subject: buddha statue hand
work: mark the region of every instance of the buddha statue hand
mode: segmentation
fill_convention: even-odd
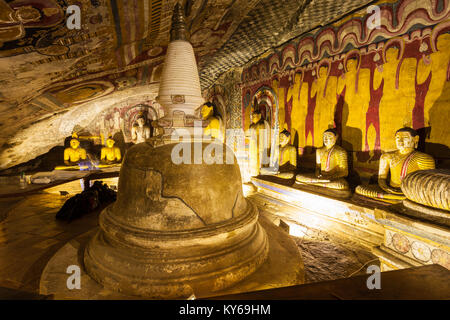
[[[274,167],[264,167],[260,169],[260,174],[263,175],[275,175],[279,173],[279,172],[278,168]]]
[[[380,179],[379,178],[378,183],[380,187],[380,188],[389,193],[402,195],[403,194],[400,188],[398,188],[392,187],[387,184],[387,180],[385,179]]]
[[[321,175],[319,173],[318,175],[314,174],[297,174],[296,177],[296,181],[300,183],[310,184],[321,183],[327,183],[331,181],[332,180],[326,179],[322,179]]]
[[[398,200],[403,200],[407,198],[404,195],[400,194],[395,194],[386,192],[378,185],[360,185],[356,187],[355,192],[356,194],[370,198],[383,201],[383,202],[394,203],[398,202]]]
[[[320,182],[329,182],[336,179],[341,178],[341,177],[335,174],[330,174],[326,172],[321,172],[317,174],[316,175],[316,176]]]
[[[319,182],[326,183],[331,182],[332,179],[324,179],[324,178],[321,174],[320,176],[319,174],[318,179],[315,179],[317,180],[313,182]]]

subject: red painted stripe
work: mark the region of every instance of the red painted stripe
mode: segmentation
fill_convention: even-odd
[[[407,158],[403,164],[402,166],[401,175],[401,179],[402,179],[406,176],[407,172],[407,169],[410,161],[412,157],[415,153],[415,151],[413,151]]]
[[[330,167],[331,158],[331,154],[334,148],[334,146],[333,146],[328,153],[327,158],[326,166],[326,170],[329,171]]]

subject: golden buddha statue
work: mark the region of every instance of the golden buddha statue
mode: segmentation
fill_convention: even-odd
[[[349,191],[349,185],[345,178],[348,174],[348,162],[346,150],[336,144],[338,136],[336,129],[327,129],[323,134],[323,140],[324,146],[316,150],[316,164],[315,173],[305,174],[297,174],[296,178],[296,182],[301,184],[310,185],[336,190],[342,190]]]
[[[101,148],[101,161],[107,163],[111,163],[120,162],[121,160],[121,153],[120,148],[116,147],[114,147],[115,142],[112,138],[108,138],[106,141],[106,147]]]
[[[132,140],[135,144],[141,143],[146,141],[146,140],[150,138],[151,134],[151,130],[149,126],[146,123],[145,117],[141,114],[140,114],[137,119],[131,130]]]
[[[224,142],[224,130],[222,120],[218,113],[215,105],[210,102],[205,102],[201,107],[201,112],[202,120],[208,121],[208,125],[203,132],[204,136],[211,136],[211,138],[221,140],[219,141]]]
[[[249,146],[249,158],[250,176],[258,176],[260,172],[261,165],[269,163],[269,158],[268,153],[270,146],[270,127],[268,123],[263,119],[261,114],[259,110],[257,110],[252,113],[252,123],[249,128],[247,135],[250,141]]]
[[[380,159],[378,179],[378,185],[361,185],[356,188],[355,192],[360,195],[390,203],[394,203],[406,198],[400,188],[402,180],[409,174],[419,170],[435,169],[435,163],[433,158],[429,155],[415,150],[419,141],[418,133],[415,130],[405,127],[396,131],[395,138],[396,145],[398,150],[393,152],[389,152],[382,155]],[[390,180],[387,182],[388,174],[390,174]]]
[[[288,130],[284,129],[280,134],[279,138],[280,142],[279,148],[276,152],[277,154],[279,165],[276,171],[272,168],[261,168],[261,175],[272,175],[284,179],[292,179],[295,175],[297,164],[297,151],[295,147],[290,144],[290,133]]]
[[[87,157],[86,150],[80,147],[80,143],[75,133],[70,141],[70,147],[65,149],[64,152],[64,163],[68,166],[70,166],[77,163],[81,160],[86,160]]]

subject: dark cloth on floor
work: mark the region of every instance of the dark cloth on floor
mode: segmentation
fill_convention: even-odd
[[[95,181],[94,184],[82,192],[68,199],[61,208],[56,215],[56,219],[70,222],[75,219],[79,218],[85,214],[92,212],[109,204],[115,201],[117,196],[117,192],[111,189],[105,184],[99,181]]]

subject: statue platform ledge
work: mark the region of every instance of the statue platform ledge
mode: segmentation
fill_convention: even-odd
[[[401,203],[391,204],[362,199],[357,194],[348,199],[338,199],[324,194],[320,194],[311,189],[302,188],[296,184],[289,185],[290,181],[274,182],[274,177],[267,178],[259,176],[252,178],[252,182],[259,191],[250,197],[258,205],[260,211],[264,211],[288,221],[292,221],[300,225],[326,232],[360,244],[375,252],[381,261],[387,261],[384,268],[403,268],[412,266],[411,261],[421,265],[437,263],[450,270],[450,231],[449,214],[437,211],[433,214],[410,209]],[[385,257],[392,256],[392,251],[397,254],[396,259],[404,259],[402,263],[393,263]]]

